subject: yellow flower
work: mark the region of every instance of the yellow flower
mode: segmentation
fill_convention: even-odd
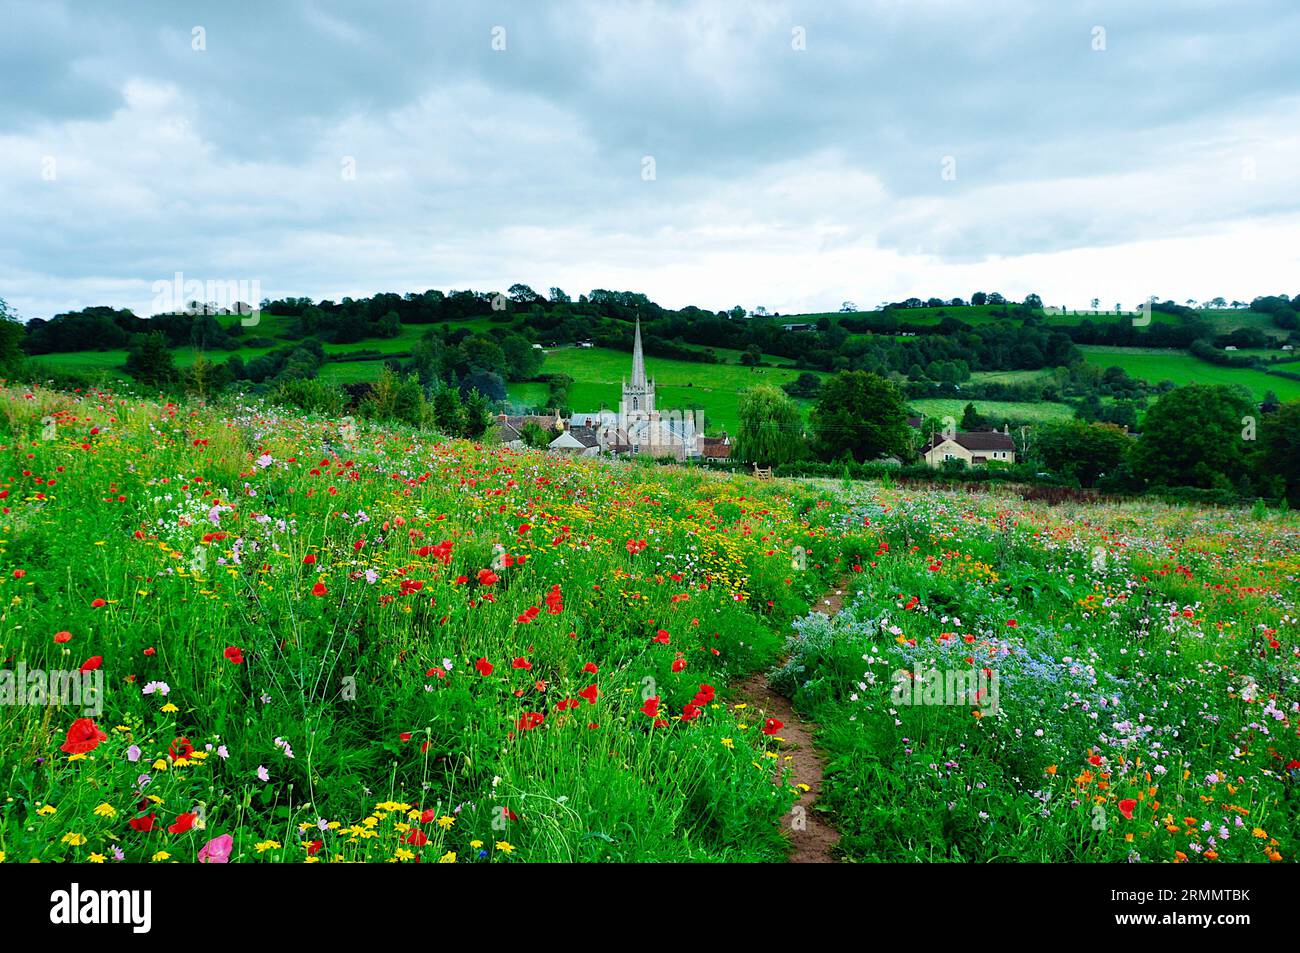
[[[84,835],[74,832],[68,832],[62,837],[62,842],[70,844],[73,846],[79,846],[87,842]]]
[[[495,843],[495,849],[508,854],[514,851],[514,846],[505,841],[499,841]]]
[[[470,841],[470,847],[476,850],[482,847],[484,841],[477,839]]]
[[[118,811],[106,802],[96,807],[93,812],[96,816],[111,818],[117,816]]]
[[[734,743],[732,739],[727,737],[721,739],[721,744],[725,747],[730,749],[734,747]]]
[[[1258,827],[1254,827],[1252,831],[1252,835],[1256,838],[1262,839],[1268,836],[1264,830]]]
[[[408,861],[414,858],[413,852],[405,848],[399,848],[395,854],[395,859],[403,861]]]
[[[179,710],[177,706],[172,703],[168,702],[160,710],[165,713],[173,713]]]
[[[166,851],[157,851],[151,858],[153,862],[163,862],[169,859],[172,856]]]
[[[48,816],[56,813],[57,809],[54,805],[46,804],[37,811],[38,815]]]
[[[91,863],[100,864],[105,863],[106,859],[105,855],[97,853],[91,853],[88,857],[88,862]],[[0,860],[3,860],[2,856],[0,856]]]
[[[278,849],[282,846],[280,842],[273,840],[266,840],[255,843],[254,847],[259,854],[271,849]]]
[[[449,851],[439,858],[438,863],[457,863],[457,854],[453,851]]]
[[[446,830],[450,829],[455,822],[455,817],[445,815],[438,818],[436,823],[443,829]]]
[[[168,765],[165,759],[159,758],[154,762],[152,766],[154,770],[163,771],[167,771]]]

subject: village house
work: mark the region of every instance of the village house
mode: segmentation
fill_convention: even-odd
[[[725,430],[721,437],[708,437],[700,434],[699,441],[699,457],[708,460],[726,460],[730,458],[731,452],[731,443]]]
[[[959,432],[946,435],[940,432],[932,434],[920,450],[920,456],[929,467],[940,468],[947,460],[962,460],[970,467],[982,466],[992,462],[1015,464],[1015,445],[1008,429],[985,431]]]

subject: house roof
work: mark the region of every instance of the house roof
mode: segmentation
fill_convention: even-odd
[[[951,437],[952,441],[973,453],[995,451],[1015,451],[1014,441],[1009,434],[998,431],[975,431],[973,432],[958,432]],[[922,448],[921,453],[928,453],[931,449],[944,443],[947,438],[941,433],[932,436]]]
[[[706,437],[701,438],[700,452],[703,457],[715,459],[726,459],[730,457],[731,447],[729,439],[724,437]]]

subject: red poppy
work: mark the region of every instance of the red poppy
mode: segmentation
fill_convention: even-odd
[[[531,670],[532,666],[531,662],[523,657],[517,657],[512,662],[512,667],[515,669]]]
[[[669,644],[671,640],[670,635],[666,630],[658,629],[652,641],[653,643],[662,644]]]
[[[496,573],[489,569],[480,569],[476,576],[477,580],[480,585],[487,586],[491,585],[500,580],[500,578]]]
[[[105,600],[101,598],[97,598],[92,601],[91,605],[93,608],[97,608],[105,606],[107,604]]]
[[[317,557],[313,554],[307,554],[303,560],[303,564],[307,565],[311,565],[317,563]]]
[[[406,843],[414,846],[421,847],[425,845],[428,839],[426,834],[417,828],[411,830],[405,839]]]
[[[521,731],[530,730],[539,726],[543,723],[545,715],[539,712],[526,712],[518,719],[517,726]]]
[[[597,664],[588,661],[583,667],[583,672],[591,674],[597,674],[599,670]]]
[[[685,669],[687,664],[686,660],[680,657],[675,659],[671,666],[671,670],[675,673],[679,673]]]
[[[311,590],[313,595],[318,597],[326,595],[328,591],[326,586],[321,582],[317,581]]]
[[[784,723],[772,717],[768,717],[765,721],[762,730],[763,733],[770,736],[774,735],[784,727]]]
[[[87,659],[80,668],[80,672],[89,672],[99,669],[102,664],[103,660],[102,656],[94,656]]]
[[[475,667],[479,674],[484,677],[488,676],[493,672],[494,668],[493,664],[489,662],[486,658],[481,658],[475,663]]]
[[[1129,798],[1120,800],[1117,805],[1120,812],[1126,819],[1132,820],[1134,811],[1138,802],[1135,799]]]
[[[184,833],[190,830],[197,819],[197,814],[193,813],[183,813],[178,815],[174,823],[168,826],[167,830],[171,833],[176,834]]]
[[[243,664],[244,660],[241,649],[234,646],[230,646],[225,649],[224,653],[224,657],[236,665]]]
[[[107,740],[107,735],[98,729],[91,718],[79,718],[74,721],[67,731],[65,742],[60,746],[60,750],[70,754],[87,753],[94,750],[100,743]]]
[[[584,699],[590,704],[595,704],[600,692],[596,684],[592,684],[577,692],[578,696]]]
[[[53,637],[54,642],[57,644],[64,644],[70,641],[73,635],[68,631],[58,631]]]
[[[149,832],[154,829],[157,818],[155,814],[150,814],[145,816],[131,819],[127,822],[131,828],[139,832]]]
[[[648,717],[653,718],[657,718],[659,712],[660,696],[652,696],[641,706],[640,711]]]
[[[174,739],[169,748],[169,755],[173,761],[188,758],[193,754],[194,749],[191,743],[187,737],[182,736]]]

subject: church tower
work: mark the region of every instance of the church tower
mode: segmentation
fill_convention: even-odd
[[[632,375],[630,384],[625,378],[622,387],[622,398],[620,410],[623,420],[636,419],[652,419],[655,415],[655,385],[653,380],[647,379],[639,320],[636,321],[632,363]]]

